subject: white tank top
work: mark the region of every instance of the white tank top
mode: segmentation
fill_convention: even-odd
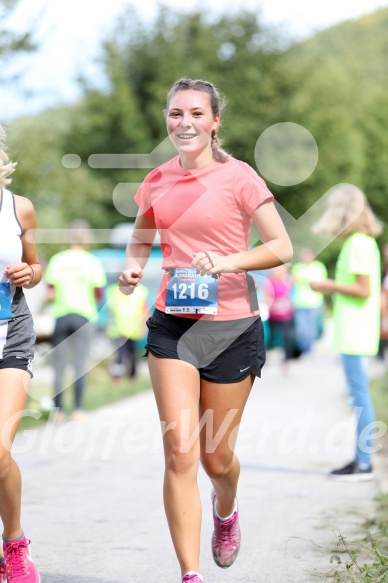
[[[11,302],[11,318],[0,320],[0,360],[12,357],[32,359],[34,352],[35,336],[32,318],[23,293],[23,288],[10,285]],[[0,206],[0,283],[7,283],[7,278],[2,274],[7,266],[21,262],[23,251],[21,237],[23,231],[16,214],[14,195],[6,189],[0,189],[1,193]]]
[[[15,202],[13,193],[4,188],[0,190],[2,194],[0,202],[0,282],[4,282],[9,281],[3,273],[6,268],[12,264],[21,262],[22,256],[22,247],[21,236],[23,232],[22,228],[17,218],[16,213]]]

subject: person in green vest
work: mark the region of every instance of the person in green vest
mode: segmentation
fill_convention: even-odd
[[[296,340],[300,349],[304,353],[309,353],[314,342],[319,336],[322,330],[324,299],[324,295],[311,289],[310,281],[320,281],[326,279],[328,274],[326,267],[322,262],[315,259],[315,255],[313,250],[309,248],[302,248],[300,255],[300,261],[296,263],[291,270],[294,283],[293,292],[294,314]]]
[[[108,319],[106,331],[107,335],[112,341],[116,348],[116,356],[115,361],[111,368],[111,374],[114,380],[119,381],[127,373],[130,379],[135,377],[137,373],[136,350],[136,342],[145,337],[146,331],[146,327],[145,323],[149,314],[149,306],[147,301],[148,295],[148,288],[141,283],[136,290],[136,294],[126,296],[119,291],[118,284],[113,284],[107,288],[106,294],[108,311]]]
[[[378,350],[380,333],[380,293],[381,289],[380,254],[375,238],[382,232],[382,224],[373,213],[363,192],[353,185],[341,184],[333,189],[326,211],[313,228],[316,233],[331,233],[334,237],[341,236],[344,240],[336,265],[335,279],[327,279],[310,283],[314,291],[334,295],[333,316],[334,331],[333,336],[333,349],[340,354],[346,379],[357,420],[356,429],[356,443],[354,459],[346,465],[331,472],[329,477],[339,480],[356,481],[373,479],[374,475],[371,460],[374,434],[376,430],[374,409],[369,390],[366,357],[376,355]]]
[[[71,223],[69,230],[69,236],[70,248],[53,255],[50,260],[46,269],[45,278],[48,285],[48,299],[52,301],[52,314],[55,319],[55,326],[53,335],[54,379],[54,403],[58,410],[56,422],[64,421],[66,417],[63,407],[62,395],[65,389],[64,378],[67,365],[70,361],[74,368],[74,409],[72,415],[73,420],[81,421],[84,417],[83,404],[86,380],[87,361],[98,312],[98,303],[102,300],[103,290],[106,284],[106,277],[104,269],[99,259],[86,250],[89,240],[89,224],[80,218]]]

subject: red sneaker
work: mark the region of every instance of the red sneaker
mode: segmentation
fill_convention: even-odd
[[[216,509],[216,496],[214,490],[212,494],[214,529],[212,540],[212,548],[213,558],[216,564],[222,568],[228,568],[233,564],[238,554],[240,548],[241,536],[239,525],[239,516],[238,512],[237,499],[236,500],[236,508],[229,520],[222,520],[217,516]]]
[[[203,583],[203,581],[202,576],[197,573],[193,571],[192,571],[185,574],[182,580],[182,583]]]
[[[6,567],[5,563],[1,562],[0,563],[0,583],[7,583],[6,572]]]
[[[32,560],[29,547],[31,541],[25,538],[13,541],[4,544],[3,550],[6,563],[6,579],[7,583],[40,583],[40,576]]]

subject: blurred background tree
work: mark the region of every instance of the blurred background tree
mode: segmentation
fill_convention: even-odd
[[[7,19],[18,4],[18,0],[0,0],[0,57],[3,61],[22,52],[34,50],[36,47],[32,37],[32,32],[29,30],[21,32],[16,32],[9,27],[8,24]],[[4,82],[4,67],[2,67],[2,71],[0,73],[0,82]]]
[[[388,80],[387,69],[388,39],[388,9],[382,9],[358,20],[346,22],[322,31],[306,41],[296,43],[274,28],[265,27],[256,11],[206,18],[199,12],[188,13],[161,7],[152,27],[141,20],[134,6],[124,11],[102,44],[99,58],[101,75],[96,84],[81,79],[83,97],[77,104],[14,120],[10,133],[12,157],[20,162],[14,181],[15,190],[30,196],[36,204],[40,224],[60,227],[82,213],[94,227],[109,228],[118,222],[132,219],[136,209],[132,203],[135,189],[128,189],[129,211],[123,216],[113,203],[118,186],[140,182],[150,168],[92,168],[88,163],[89,156],[96,154],[139,154],[152,152],[167,137],[163,113],[167,91],[176,79],[185,76],[209,79],[225,94],[228,102],[223,118],[224,146],[231,154],[246,161],[257,169],[254,155],[257,139],[267,127],[280,122],[295,122],[309,130],[318,144],[319,160],[316,169],[307,180],[294,186],[280,186],[267,181],[277,200],[297,219],[332,186],[341,182],[352,182],[365,190],[374,209],[384,222],[388,222],[388,171],[387,167],[388,135]],[[63,166],[62,159],[68,153],[77,154],[82,162],[79,167],[70,169]],[[335,246],[331,246],[321,255],[330,266],[336,254]],[[388,241],[386,232],[380,242]]]

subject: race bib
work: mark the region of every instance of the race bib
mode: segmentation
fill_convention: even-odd
[[[8,282],[0,283],[0,320],[8,320],[12,319],[12,307],[10,283]]]
[[[209,314],[213,315],[217,314],[218,294],[218,280],[210,276],[201,276],[197,274],[195,268],[177,268],[173,270],[167,286],[166,303],[166,314]]]

